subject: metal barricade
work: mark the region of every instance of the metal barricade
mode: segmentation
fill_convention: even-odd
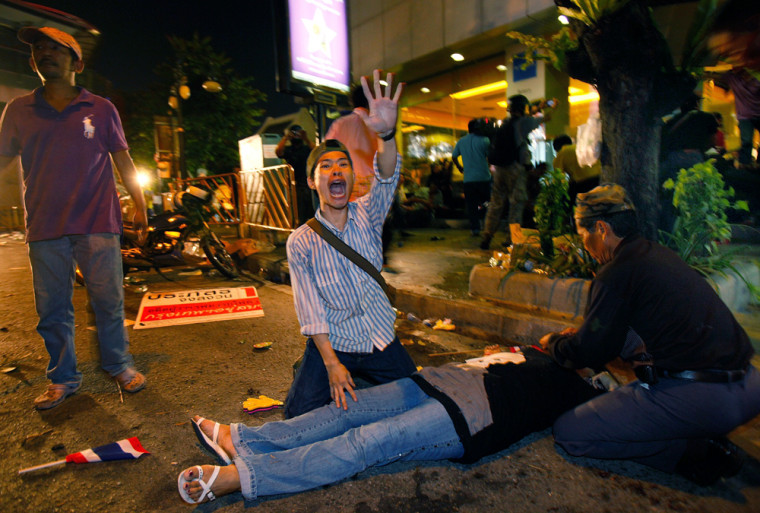
[[[291,231],[295,228],[298,217],[294,176],[292,167],[287,164],[240,172],[240,180],[245,200],[244,217],[244,223],[251,227],[262,228],[274,230]]]

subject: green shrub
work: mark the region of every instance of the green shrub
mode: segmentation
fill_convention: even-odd
[[[541,188],[535,202],[534,211],[534,220],[539,233],[542,250],[547,257],[552,257],[554,253],[551,238],[571,232],[570,217],[570,200],[568,192],[569,184],[568,176],[561,169],[552,169],[544,174],[539,180]]]
[[[714,165],[714,160],[709,160],[687,169],[680,169],[675,181],[669,178],[663,185],[664,189],[673,191],[673,205],[678,212],[672,233],[660,232],[661,242],[677,251],[684,261],[693,266],[706,263],[719,254],[718,243],[731,239],[731,227],[727,219],[726,211],[730,208],[749,210],[745,201],[730,202],[734,195],[734,189],[726,187],[721,175]]]
[[[672,202],[677,214],[672,233],[660,231],[661,242],[677,252],[686,263],[707,278],[713,273],[725,274],[725,270],[732,270],[743,280],[755,297],[760,298],[760,290],[745,279],[732,263],[739,248],[728,250],[721,250],[719,245],[731,240],[731,226],[727,220],[727,209],[750,210],[746,201],[731,202],[735,191],[730,187],[726,188],[723,178],[714,165],[715,160],[709,160],[687,169],[681,169],[675,180],[669,179],[663,185],[664,189],[673,191],[673,198]]]

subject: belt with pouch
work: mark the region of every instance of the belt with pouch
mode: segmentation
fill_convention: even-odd
[[[720,383],[730,383],[743,380],[747,373],[746,369],[740,370],[723,370],[713,369],[691,370],[683,370],[679,371],[662,369],[655,367],[655,372],[658,377],[672,378],[699,382]]]

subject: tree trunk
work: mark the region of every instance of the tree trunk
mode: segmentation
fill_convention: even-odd
[[[637,208],[643,235],[651,240],[657,240],[658,200],[658,177],[661,116],[677,106],[680,99],[694,87],[694,81],[686,74],[675,70],[672,57],[664,38],[655,25],[644,0],[630,0],[624,7],[599,19],[592,28],[576,20],[571,21],[572,30],[578,35],[579,49],[567,56],[569,76],[595,84],[600,97],[599,108],[602,125],[603,146],[602,157],[602,181],[618,183],[627,189]],[[567,5],[567,0],[555,0],[557,4]]]
[[[640,226],[643,235],[650,240],[657,240],[658,200],[658,175],[660,136],[660,128],[659,121],[650,115],[647,106],[648,99],[651,95],[652,84],[650,78],[625,76],[618,73],[610,73],[608,80],[600,81],[598,86],[600,98],[599,108],[602,125],[602,135],[604,143],[602,182],[610,182],[622,185],[629,193],[638,211]]]

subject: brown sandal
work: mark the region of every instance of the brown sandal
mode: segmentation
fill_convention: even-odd
[[[131,366],[124,371],[116,376],[114,378],[124,390],[130,393],[135,393],[143,389],[146,384],[146,379],[144,375]]]
[[[60,404],[69,396],[75,393],[80,388],[81,384],[77,383],[75,384],[49,384],[45,392],[39,396],[34,401],[34,405],[37,410],[45,410],[53,408]]]

